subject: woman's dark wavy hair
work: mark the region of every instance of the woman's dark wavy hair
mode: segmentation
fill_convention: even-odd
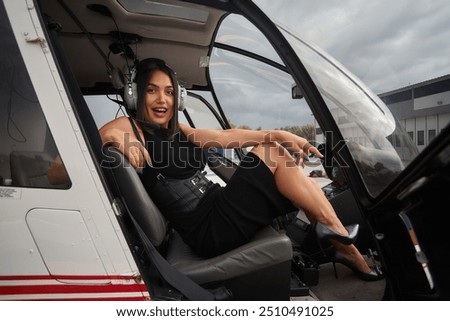
[[[155,71],[162,71],[170,77],[174,90],[174,96],[173,117],[169,122],[167,135],[170,139],[177,133],[179,132],[178,113],[179,95],[179,88],[176,73],[168,66],[166,64],[164,60],[156,58],[148,58],[139,62],[136,68],[136,74],[135,78],[137,93],[136,119],[143,130],[153,133],[155,129],[145,118],[145,97],[148,81]]]

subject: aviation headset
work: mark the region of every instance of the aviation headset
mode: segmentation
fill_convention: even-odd
[[[131,75],[127,83],[124,87],[124,99],[126,103],[128,109],[135,111],[137,110],[137,103],[138,97],[137,88],[137,84],[135,80],[138,66],[136,64],[131,71]],[[179,85],[178,81],[172,77],[171,77],[174,83],[176,97],[177,107],[179,111],[183,111],[185,108],[185,99],[187,95],[187,92],[185,88]],[[171,70],[162,60],[158,59],[154,59],[157,64],[163,64],[167,68]],[[172,73],[175,74],[175,72]]]

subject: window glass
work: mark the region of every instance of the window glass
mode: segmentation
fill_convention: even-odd
[[[280,58],[264,35],[252,24],[247,19],[240,15],[231,14],[225,19],[220,26],[215,40],[216,42],[242,49],[270,59],[280,64],[283,64]]]
[[[0,185],[7,186],[43,188],[69,188],[71,183],[54,142],[52,135],[48,127],[12,31],[3,3],[0,3],[0,35],[3,46],[0,52],[0,103]]]
[[[271,66],[250,58],[231,52],[215,48],[211,58],[210,73],[215,92],[226,115],[231,125],[235,127],[255,129],[277,129],[297,126],[312,125],[314,134],[314,120],[309,107],[304,99],[292,99],[292,88],[294,81],[290,75]]]
[[[425,144],[424,134],[424,131],[423,130],[419,130],[417,133],[417,143],[420,147],[421,146]]]
[[[410,139],[404,129],[381,100],[338,62],[318,48],[301,40],[295,33],[278,25],[279,29],[290,43],[304,65],[321,94],[333,117],[344,139],[343,142],[328,141],[332,145],[344,143],[351,153],[357,169],[363,180],[368,192],[373,196],[377,196],[390,182],[395,179],[418,153],[417,148]],[[399,144],[392,144],[397,138],[392,139],[392,136],[398,136]]]
[[[84,97],[87,104],[98,129],[108,122],[118,117],[123,116],[127,116],[125,108],[121,106],[116,102],[112,101],[111,98],[104,95],[86,95]],[[112,98],[120,101],[119,97]]]
[[[428,142],[431,142],[436,136],[436,130],[434,129],[430,129],[432,130],[428,130]]]
[[[222,127],[218,120],[213,111],[209,108],[205,102],[199,98],[203,96],[209,96],[202,92],[200,97],[197,92],[187,96],[185,102],[185,108],[188,115],[192,122],[194,127],[198,128],[217,129],[222,129]],[[179,121],[183,123],[190,124],[189,123],[183,113],[179,113]],[[209,103],[212,100],[208,100]]]

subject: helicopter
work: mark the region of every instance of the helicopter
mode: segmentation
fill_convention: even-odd
[[[360,300],[448,300],[450,296],[450,248],[446,240],[445,211],[448,194],[450,135],[448,125],[420,154],[409,136],[380,98],[331,56],[271,19],[252,0],[147,0],[4,0],[0,6],[2,48],[1,57],[0,199],[0,300],[328,300],[328,289],[342,286],[343,292],[332,299],[349,300],[348,292],[360,287]],[[348,275],[335,278],[330,265],[301,210],[284,222],[277,222],[263,230],[249,243],[217,257],[206,259],[195,255],[172,230],[144,189],[135,170],[123,156],[101,143],[98,130],[104,123],[120,115],[130,115],[124,97],[137,62],[148,57],[161,58],[174,69],[183,88],[185,109],[179,114],[183,121],[196,128],[230,128],[234,127],[309,129],[305,134],[325,155],[324,159],[312,159],[305,169],[315,176],[343,223],[360,225],[356,246],[380,267],[385,279],[370,283],[359,280],[347,269]],[[229,180],[246,150],[217,150],[210,155],[208,175],[224,185]],[[63,165],[67,178],[53,180],[47,174],[57,165]]]

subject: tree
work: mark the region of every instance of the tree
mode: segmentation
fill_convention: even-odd
[[[298,136],[304,137],[306,139],[312,143],[315,139],[315,133],[316,129],[314,125],[312,124],[309,124],[301,126],[298,125],[286,126],[279,128],[274,128],[277,129],[284,130],[292,133]],[[237,126],[233,123],[229,122],[231,128],[248,129],[252,129],[250,126],[246,125],[241,125]],[[261,126],[260,126],[255,130],[262,130]]]

